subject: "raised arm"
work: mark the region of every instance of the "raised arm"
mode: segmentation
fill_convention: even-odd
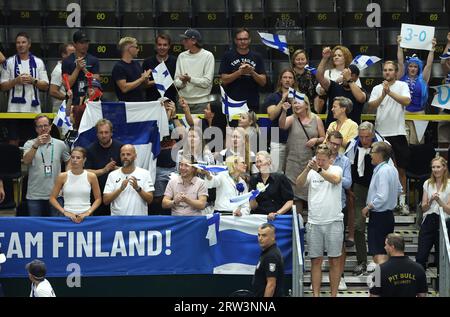
[[[325,77],[325,68],[327,64],[328,61],[331,57],[332,52],[330,47],[325,47],[323,50],[322,54],[322,58],[317,68],[316,78],[317,80],[324,90],[328,90],[328,89],[330,85],[330,80]]]
[[[436,38],[433,38],[432,43],[432,48],[429,52],[427,59],[426,65],[424,66],[423,73],[422,73],[424,81],[428,84],[431,74],[432,67],[434,58],[435,47],[437,42],[436,43]]]
[[[397,48],[397,56],[398,66],[397,79],[400,79],[404,74],[404,55],[403,48],[400,47],[401,40],[401,36],[399,34],[397,37],[398,50]]]
[[[287,99],[288,92],[284,92],[281,99],[278,104],[268,106],[267,111],[269,118],[269,119],[273,121],[277,119],[280,114],[282,110],[282,106],[283,104]]]
[[[287,111],[290,107],[291,109],[291,104],[288,102],[284,102],[282,106],[282,109],[281,114],[279,118],[279,127],[284,130],[286,130],[290,128],[292,124],[293,120],[293,116],[291,116],[287,117]]]
[[[441,62],[441,64],[444,74],[450,73],[450,60],[448,59],[442,59]],[[444,53],[448,52],[450,49],[450,32],[448,32],[447,37],[447,44],[444,50]]]

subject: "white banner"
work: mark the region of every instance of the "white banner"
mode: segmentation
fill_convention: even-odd
[[[401,38],[400,47],[405,48],[417,49],[422,50],[428,50],[428,51],[432,49],[432,40],[434,37],[435,31],[435,27],[419,25],[409,24],[401,24]]]
[[[445,84],[445,85],[430,87],[434,89],[435,89],[437,93],[435,95],[433,99],[431,104],[436,107],[444,109],[449,109],[450,111],[450,84]]]

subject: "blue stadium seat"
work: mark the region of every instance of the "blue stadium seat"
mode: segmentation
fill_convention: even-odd
[[[212,52],[216,60],[218,59],[220,60],[225,52],[231,47],[233,41],[230,37],[229,30],[227,29],[223,29],[219,30],[215,29],[214,30],[208,29],[202,29],[201,32],[203,38],[204,48]]]
[[[89,49],[89,53],[99,58],[119,58],[120,54],[117,48],[117,45],[120,39],[120,34],[117,28],[86,28],[85,31],[90,41]]]
[[[229,2],[231,15],[232,27],[257,27],[262,28],[264,25],[264,6],[262,0],[230,0]]]
[[[34,26],[40,26],[42,23],[42,0],[38,0],[34,1],[9,1],[7,8],[8,16],[8,24],[11,25]]]
[[[69,14],[70,13],[66,11],[68,4],[72,3],[76,3],[80,4],[80,1],[72,0],[46,0],[46,4],[44,12],[44,23],[48,26],[65,26],[67,25],[66,21]]]
[[[119,24],[123,27],[150,27],[154,26],[154,15],[155,9],[153,0],[135,0],[131,1],[121,0],[119,3],[119,8],[121,23]]]
[[[156,0],[157,22],[157,26],[162,27],[186,27],[191,26],[191,4],[190,0],[173,0],[169,1],[165,0]]]
[[[138,42],[139,50],[139,57],[144,59],[152,55],[154,55],[154,51],[155,35],[154,29],[150,28],[122,28],[120,31],[120,39],[126,36],[130,36],[136,38]]]
[[[73,39],[73,34],[76,30],[65,27],[63,28],[55,27],[48,27],[45,32],[45,44],[47,55],[47,57],[54,58],[60,58],[58,50],[60,44],[67,43],[72,43]]]
[[[83,16],[83,24],[86,26],[101,26],[99,27],[107,26],[109,27],[118,26],[117,19],[117,15],[116,0],[103,0],[101,1],[83,1],[82,6]]]
[[[266,1],[266,16],[268,23],[268,27],[275,28],[284,28],[299,27],[303,27],[302,15],[301,14],[299,2],[298,0],[285,0],[283,1]]]
[[[301,2],[301,10],[305,13],[306,17],[306,27],[339,27],[339,19],[337,11],[337,5],[335,0],[323,0],[319,1],[311,0],[305,0]]]
[[[380,49],[378,37],[378,30],[375,28],[355,28],[344,28],[342,34],[342,39],[343,45],[347,46],[355,57],[358,54],[380,56]]]
[[[193,4],[194,15],[194,19],[193,19],[195,27],[203,28],[207,27],[210,28],[212,27],[225,28],[229,26],[228,19],[228,12],[227,1],[223,0],[218,0],[214,1],[208,0],[196,0]]]
[[[6,28],[0,27],[0,49],[1,49],[3,53],[7,47],[8,47],[6,39]]]

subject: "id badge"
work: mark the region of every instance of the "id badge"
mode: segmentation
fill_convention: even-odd
[[[44,165],[44,173],[45,177],[51,177],[52,175],[52,166],[50,165]]]
[[[85,92],[84,91],[85,83],[84,81],[79,81],[78,86],[78,91],[81,93]]]

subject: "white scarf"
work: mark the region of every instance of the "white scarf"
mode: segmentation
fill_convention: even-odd
[[[365,157],[369,152],[370,154],[370,148],[358,147],[358,158],[357,169],[359,177],[363,177],[364,176],[365,166]]]

